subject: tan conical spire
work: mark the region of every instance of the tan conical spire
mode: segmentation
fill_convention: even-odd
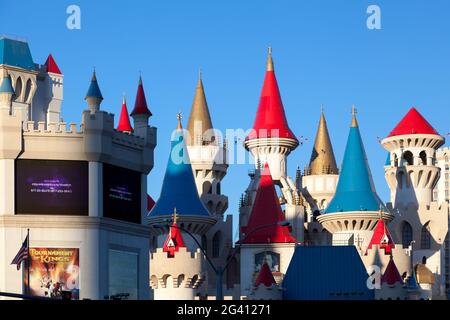
[[[352,107],[352,120],[351,127],[357,127],[359,126],[356,115],[357,115],[357,110],[354,104]]]
[[[180,111],[177,115],[177,126],[176,131],[180,131],[184,128],[182,128],[182,122],[181,124],[182,115]]]
[[[199,71],[199,77],[191,109],[190,115],[188,121],[187,129],[190,135],[190,139],[187,139],[189,145],[198,144],[202,144],[202,140],[200,137],[210,140],[210,137],[204,137],[205,132],[208,130],[213,129],[213,127],[207,103],[203,85],[201,75],[201,71]]]
[[[313,175],[334,174],[338,174],[338,170],[332,146],[329,134],[325,117],[322,106],[321,116],[317,133],[314,147],[311,158],[310,165],[310,174]]]
[[[274,65],[272,57],[272,48],[270,45],[268,48],[268,57],[266,71],[274,71]]]

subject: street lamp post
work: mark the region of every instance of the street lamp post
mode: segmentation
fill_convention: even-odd
[[[233,259],[236,255],[239,250],[235,249],[232,254],[227,260],[223,267],[220,266],[216,267],[208,255],[206,251],[199,242],[193,234],[189,231],[183,228],[176,225],[172,225],[171,227],[178,229],[186,233],[191,237],[202,252],[211,267],[216,275],[216,300],[223,300],[223,288],[222,284],[224,271],[225,272]],[[265,225],[255,228],[245,235],[241,241],[245,239],[257,231],[270,227],[278,225],[287,227],[291,225],[289,221],[281,221],[281,222],[270,224]],[[155,224],[151,227],[162,229],[166,228],[168,225],[159,224]]]

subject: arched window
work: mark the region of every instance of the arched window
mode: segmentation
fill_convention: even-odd
[[[217,231],[214,236],[213,238],[212,249],[212,254],[213,258],[217,258],[220,256],[221,238],[221,232],[219,231]]]
[[[403,222],[402,231],[402,242],[403,248],[408,248],[410,245],[413,239],[413,231],[411,226],[407,221]]]
[[[216,187],[216,194],[220,195],[221,193],[221,186],[220,182],[217,182]]]
[[[419,156],[420,156],[420,160],[421,158],[422,165],[427,165],[427,155],[425,151],[422,151]]]
[[[408,151],[406,151],[403,156],[404,162],[404,164],[409,165],[413,165],[414,163],[414,158],[412,152]]]
[[[431,235],[429,226],[429,222],[422,227],[421,234],[421,249],[430,249],[431,245]]]
[[[211,194],[212,192],[212,186],[210,182],[209,181],[205,181],[203,184],[203,194]]]
[[[31,79],[28,79],[28,80],[25,87],[25,94],[24,101],[25,103],[29,103],[32,102],[27,100],[29,100],[31,91],[32,85]]]
[[[202,235],[201,240],[201,244],[204,250],[207,252],[207,239],[206,235]]]
[[[16,83],[15,90],[14,88],[15,96],[16,100],[20,99],[21,94],[22,92],[22,88],[23,86],[21,77],[18,77]]]

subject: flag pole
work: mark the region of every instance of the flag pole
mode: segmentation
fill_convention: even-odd
[[[27,294],[30,295],[31,295],[30,284],[30,263],[31,259],[30,254],[30,240],[29,233],[30,229],[28,227],[27,232],[27,270]]]

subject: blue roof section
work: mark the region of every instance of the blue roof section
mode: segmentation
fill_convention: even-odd
[[[153,208],[149,213],[150,217],[166,215],[171,215],[174,211],[176,207],[177,214],[181,216],[185,215],[206,216],[211,216],[200,200],[197,190],[183,134],[183,131],[177,131],[171,142],[171,150],[164,178],[160,197]]]
[[[93,97],[103,99],[103,97],[102,95],[97,81],[95,72],[94,72],[90,85],[86,94],[86,98],[91,97]]]
[[[353,126],[350,130],[342,167],[335,195],[327,209],[323,213],[331,213],[361,211],[379,211],[381,207],[383,210],[387,211],[386,207],[378,196],[376,192],[359,128],[358,126]]]
[[[12,39],[0,36],[0,64],[4,64],[10,66],[17,67],[29,70],[35,70],[35,65],[33,61],[31,53],[27,42]]]
[[[284,300],[374,300],[374,291],[368,289],[367,284],[368,274],[358,253],[355,246],[299,246],[296,249],[283,281],[282,287],[284,288],[283,297]]]
[[[14,89],[13,89],[10,76],[8,74],[8,76],[2,79],[0,85],[0,93],[9,93],[14,94]]]
[[[386,166],[390,166],[391,164],[391,155],[389,151],[385,165]]]

